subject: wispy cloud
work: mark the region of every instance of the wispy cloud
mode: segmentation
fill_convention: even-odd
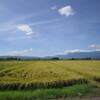
[[[19,26],[16,28],[23,32],[25,32],[26,35],[32,35],[33,33],[33,32],[32,28],[28,25],[23,25]]]
[[[15,23],[16,24],[8,22],[7,23],[0,26],[0,35],[5,34],[2,32],[5,32],[14,30],[15,31],[17,29],[21,26],[25,26],[25,27],[30,26],[28,27],[33,26],[45,24],[52,23],[63,20],[65,18],[59,18],[57,19],[49,20],[39,21],[32,23],[28,23],[27,25],[23,25]],[[13,22],[13,21],[12,20],[12,22]],[[23,27],[21,27],[21,28],[22,28]]]
[[[98,49],[100,49],[100,44],[91,44],[93,45],[89,45],[88,47]]]
[[[18,40],[22,40],[31,39],[33,37],[29,36],[18,36],[16,37],[8,37],[4,40],[11,41]]]
[[[50,8],[53,10],[57,9],[57,5],[55,5]]]
[[[17,16],[17,17],[10,19],[12,20],[6,21],[5,21],[1,24],[0,25],[0,35],[6,34],[4,32],[10,31],[14,30],[15,31],[17,26],[20,26],[22,23],[22,21],[35,17],[42,13],[43,12],[36,12],[38,13],[33,13],[22,16]]]
[[[47,20],[41,21],[33,23],[29,23],[28,25],[33,26],[45,24],[53,23],[58,22],[65,19],[66,18],[57,18],[59,19]]]
[[[28,49],[20,51],[12,51],[8,52],[0,53],[0,56],[6,56],[4,55],[10,56],[14,56],[23,55],[27,55],[30,51],[31,53],[33,49],[31,48],[32,49]]]
[[[33,26],[46,24],[58,22],[66,18],[61,18],[50,20],[39,21],[31,23],[24,24],[22,23],[24,19],[25,20],[26,20],[30,18],[38,15],[39,14],[41,13],[37,13],[35,14],[31,14],[24,16],[19,16],[15,18],[10,20],[10,21],[2,23],[2,25],[0,25],[0,36],[1,36],[3,40],[9,40],[7,41],[12,40],[16,40],[23,39],[21,40],[26,39],[30,39],[31,38],[32,39],[34,37],[33,32],[35,34],[34,30],[32,28]],[[21,34],[20,33],[19,35],[20,31],[25,32],[25,35]]]
[[[62,15],[64,15],[68,17],[69,16],[73,16],[75,13],[73,9],[69,4],[68,6],[66,6],[58,10],[58,12]]]

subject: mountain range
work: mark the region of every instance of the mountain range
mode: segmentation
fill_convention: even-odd
[[[56,57],[59,57],[61,59],[70,59],[74,58],[79,59],[87,58],[96,59],[100,59],[100,51],[96,51],[92,52],[76,52],[63,55],[56,55]]]
[[[51,56],[41,57],[27,56],[0,56],[0,59],[15,58],[22,59],[22,60],[26,60],[39,59],[50,59],[54,57],[58,57],[60,59],[73,59],[71,58],[76,59],[83,59],[87,58],[96,59],[100,59],[100,51],[95,51],[91,52],[73,52],[65,54],[60,54]]]

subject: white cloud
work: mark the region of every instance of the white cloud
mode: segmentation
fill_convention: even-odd
[[[68,50],[62,53],[58,53],[55,55],[66,55],[71,53],[75,53],[84,52],[91,52],[100,51],[100,49],[92,50],[85,50],[76,49],[72,50]]]
[[[57,9],[57,5],[54,5],[54,6],[50,8],[53,10]]]
[[[68,50],[63,53],[64,54],[76,53],[81,52],[92,52],[88,50],[85,50],[75,49],[73,50]]]
[[[88,52],[90,51],[86,50],[75,49],[73,50],[68,50],[63,53],[67,54],[71,53],[84,52]]]
[[[12,51],[8,52],[0,53],[1,56],[10,55],[8,56],[13,56],[24,55],[28,55],[26,54],[30,52],[34,49],[30,48],[32,49],[28,49],[19,51]]]
[[[33,34],[32,28],[28,25],[20,25],[22,26],[18,26],[17,29],[22,30],[20,31],[26,32],[26,35],[30,35]]]
[[[58,12],[62,15],[66,15],[68,17],[69,16],[73,16],[75,13],[73,9],[69,4],[68,6],[66,6],[58,10]]]
[[[100,49],[100,44],[96,45],[94,44],[90,45],[87,47],[93,48]]]

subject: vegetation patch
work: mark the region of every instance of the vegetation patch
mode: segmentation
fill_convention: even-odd
[[[41,89],[26,91],[28,90],[20,91],[13,91],[15,90],[11,91],[0,91],[0,100],[24,100],[39,99],[48,99],[63,98],[67,98],[71,97],[69,98],[75,97],[79,98],[84,97],[94,97],[99,96],[100,98],[100,89],[96,88],[92,85],[88,84],[84,84],[82,85],[75,85],[67,87],[60,89],[61,88],[56,89],[52,88],[46,89],[41,88]],[[97,89],[99,90],[96,90]]]

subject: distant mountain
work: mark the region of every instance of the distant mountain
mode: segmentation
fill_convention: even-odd
[[[28,56],[0,56],[0,59],[15,58],[23,60],[33,60],[36,59],[34,60],[41,59],[50,59],[54,57],[59,57],[59,59],[73,59],[71,58],[78,59],[82,59],[87,58],[96,59],[100,59],[100,51],[94,51],[90,52],[73,52],[65,54],[61,54],[53,56],[40,57]]]
[[[63,55],[57,55],[54,57],[59,57],[61,59],[69,59],[73,58],[80,59],[87,58],[96,59],[100,59],[100,51],[94,51],[92,52],[79,52],[71,53]]]
[[[42,57],[40,58],[45,60],[46,59],[48,59],[48,60],[52,58],[54,56],[44,56],[46,57]]]

